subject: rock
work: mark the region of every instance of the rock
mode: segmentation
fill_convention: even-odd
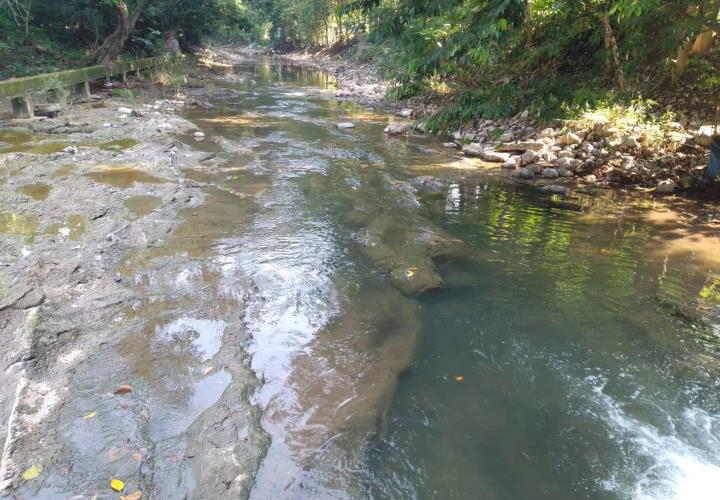
[[[571,171],[575,171],[580,164],[580,161],[573,158],[562,157],[557,159],[556,164],[557,168],[564,168]]]
[[[529,164],[526,168],[530,171],[535,175],[539,175],[540,174],[542,170],[540,166],[536,164],[531,164],[530,166]]]
[[[654,191],[659,194],[670,194],[674,192],[678,187],[677,183],[671,180],[664,180],[659,182]]]
[[[577,135],[573,133],[569,133],[561,135],[557,139],[557,143],[561,145],[574,145],[579,144],[582,142],[581,138]]]
[[[565,168],[558,168],[557,171],[560,177],[573,177],[574,175],[575,174],[571,171]]]
[[[512,173],[514,177],[518,179],[533,179],[535,178],[535,174],[528,168],[522,168]]]
[[[145,112],[138,110],[132,110],[131,115],[133,117],[144,117],[146,116]]]
[[[547,185],[539,188],[539,191],[546,194],[552,194],[566,196],[570,191],[570,189],[564,186],[558,185]]]
[[[667,125],[670,130],[680,131],[684,130],[684,128],[682,124],[678,122],[669,122]]]
[[[408,133],[412,128],[411,124],[405,123],[394,123],[387,126],[384,130],[385,134],[396,135],[400,135]]]
[[[511,142],[514,138],[514,134],[511,132],[507,132],[502,135],[499,140],[502,142]]]
[[[492,150],[484,150],[480,156],[482,160],[489,162],[496,163],[504,163],[510,159],[510,154],[508,153],[499,152]]]
[[[120,107],[116,110],[121,114],[129,115],[132,113],[132,109],[125,107]]]
[[[500,168],[506,169],[510,169],[514,170],[517,166],[517,160],[514,159],[516,158],[510,158],[500,166],[502,167]]]
[[[403,108],[396,114],[404,118],[410,118],[414,116],[415,112],[413,109],[407,108]]]
[[[540,133],[540,137],[546,138],[550,138],[555,137],[556,131],[552,128],[544,128]]]
[[[584,142],[581,147],[582,151],[589,154],[593,152],[595,149],[596,148],[592,144],[588,142]]]
[[[429,176],[420,176],[411,180],[411,182],[415,187],[423,189],[439,190],[445,187],[445,183],[441,180],[435,177]]]
[[[193,135],[196,139],[200,139],[205,137],[205,134],[201,131],[195,131]]]
[[[534,163],[537,159],[539,155],[535,150],[529,149],[523,153],[521,158],[523,163],[526,164]]]
[[[640,147],[640,143],[635,137],[628,135],[624,135],[621,139],[621,145],[620,143],[621,148],[630,149],[636,149]]]
[[[336,124],[337,128],[342,129],[350,129],[355,127],[355,125],[353,123],[349,122],[340,122]]]
[[[52,104],[37,105],[34,109],[34,114],[37,116],[45,116],[49,118],[54,118],[62,112],[62,108],[59,104],[51,103]]]
[[[541,141],[524,141],[520,142],[503,144],[500,148],[501,151],[506,152],[524,152],[528,150],[531,150],[539,152],[545,149],[545,143]]]
[[[457,149],[458,147],[458,145],[456,143],[452,142],[445,142],[447,143],[443,143],[442,146],[449,149]]]
[[[574,153],[571,151],[562,150],[557,153],[557,156],[560,158],[574,158]]]
[[[590,184],[594,184],[597,183],[597,178],[596,176],[591,174],[592,175],[588,175],[583,178],[584,181]]]
[[[553,168],[544,168],[542,172],[542,176],[547,179],[555,179],[559,177],[559,174],[557,170]]]
[[[75,146],[68,146],[63,149],[63,152],[70,154],[77,154],[78,150],[79,149]]]
[[[693,134],[693,138],[695,142],[699,145],[707,147],[711,146],[713,136],[717,133],[715,126],[706,125],[699,128],[698,131]]]

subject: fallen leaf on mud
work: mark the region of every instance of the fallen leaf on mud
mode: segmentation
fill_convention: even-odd
[[[133,460],[137,461],[139,462],[143,460],[143,456],[142,453],[138,452],[134,452],[132,455]]]
[[[114,447],[108,450],[108,458],[111,463],[119,458],[119,450]]]
[[[177,463],[181,460],[180,459],[179,453],[176,452],[171,455],[170,454],[170,459],[173,463]]]
[[[214,370],[212,366],[208,366],[203,372],[203,375],[204,377],[209,375],[209,374],[213,372],[213,370]]]
[[[59,474],[64,477],[68,476],[70,472],[70,471],[69,467],[63,467],[59,469]]]
[[[120,500],[139,500],[142,496],[142,492],[138,491],[137,491],[133,493],[125,496],[120,496]]]
[[[140,413],[140,415],[144,418],[149,421],[150,419],[150,415],[147,409],[143,409]]]
[[[39,476],[43,469],[42,465],[34,464],[22,473],[22,478],[27,481],[37,478]]]
[[[121,492],[124,488],[125,486],[124,482],[118,479],[113,479],[110,481],[110,485],[112,489],[118,492]]]
[[[459,375],[455,377],[455,379],[457,382],[461,382],[464,381],[464,376],[461,376]]]
[[[82,417],[85,420],[89,420],[95,417],[96,416],[96,412],[91,412]]]
[[[124,384],[125,385],[121,385],[115,390],[115,394],[119,395],[123,395],[132,393],[133,389],[130,385]]]
[[[412,278],[415,274],[417,270],[418,269],[414,267],[412,268],[408,268],[406,272],[406,276],[409,278]]]

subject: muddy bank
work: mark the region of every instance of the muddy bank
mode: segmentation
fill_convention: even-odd
[[[192,147],[198,127],[178,115],[185,105],[200,106],[192,96],[163,95],[153,88],[126,99],[109,98],[69,108],[57,118],[3,122],[0,130],[0,354],[3,360],[0,388],[0,430],[2,490],[17,497],[107,493],[112,477],[126,481],[126,495],[138,490],[154,496],[246,497],[267,443],[248,395],[256,385],[242,344],[244,336],[242,319],[243,297],[230,298],[211,325],[201,317],[204,307],[218,307],[221,292],[208,286],[214,270],[197,241],[211,242],[214,235],[193,230],[193,239],[184,239],[183,228],[192,221],[224,217],[225,213],[203,216],[208,196],[220,196],[186,175],[215,163],[217,154]],[[212,350],[191,349],[182,360],[160,355],[164,335],[184,335],[192,347],[211,335]],[[177,279],[190,273],[203,279],[186,279],[185,296],[177,286]],[[39,477],[24,482],[22,474],[33,467],[42,471]],[[209,385],[214,390],[188,407],[187,402]],[[144,260],[135,267],[128,265],[128,257],[142,252]],[[131,386],[129,394],[115,393],[119,385]],[[188,93],[203,95],[202,89],[188,89]],[[166,412],[173,407],[186,418]],[[159,373],[165,373],[168,379],[152,380]],[[201,318],[187,317],[189,308]]]

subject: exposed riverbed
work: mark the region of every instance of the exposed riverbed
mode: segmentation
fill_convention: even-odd
[[[140,490],[148,498],[689,498],[712,498],[720,467],[720,209],[714,205],[575,188],[568,197],[547,196],[502,176],[478,160],[458,157],[433,138],[387,136],[383,130],[393,118],[371,109],[336,101],[330,77],[262,59],[239,62],[235,75],[214,81],[211,92],[194,89],[210,106],[178,109],[119,119],[115,108],[89,110],[97,130],[27,136],[17,129],[0,134],[0,200],[2,329],[4,449],[2,471],[7,493],[18,498],[111,497],[110,479],[123,479],[126,495]],[[43,471],[26,482],[20,476],[34,464]]]

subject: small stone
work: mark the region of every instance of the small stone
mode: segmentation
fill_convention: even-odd
[[[205,134],[201,131],[197,131],[193,134],[195,138],[204,138],[205,136]]]
[[[575,174],[571,171],[565,168],[558,168],[557,171],[560,177],[573,177],[574,175]]]
[[[445,142],[447,143],[443,143],[442,146],[449,149],[457,149],[458,147],[458,145],[456,143],[452,142]]]
[[[349,122],[340,122],[336,124],[337,128],[342,129],[350,129],[355,127],[355,125],[353,123]]]
[[[119,107],[117,111],[121,114],[128,115],[129,115],[132,113],[132,109],[125,107]]]
[[[571,151],[562,150],[557,153],[557,156],[560,158],[574,158],[574,153]]]
[[[526,164],[534,163],[537,159],[539,155],[536,151],[530,149],[526,151],[525,151],[522,156],[522,161],[525,165]]]
[[[664,180],[659,182],[654,191],[659,194],[670,194],[674,192],[678,188],[677,183],[671,180]]]
[[[413,109],[407,108],[402,108],[397,114],[402,117],[406,118],[410,118],[414,116],[415,112]]]
[[[540,136],[543,137],[547,137],[551,138],[555,136],[556,132],[553,128],[545,128],[540,132]]]
[[[553,168],[545,168],[542,172],[542,176],[547,179],[555,179],[559,177],[559,174],[557,170]]]
[[[561,157],[556,162],[556,166],[559,168],[564,168],[568,170],[573,171],[580,165],[580,161],[573,158]]]
[[[582,151],[589,154],[593,152],[595,148],[592,144],[588,142],[584,142],[581,147]]]

